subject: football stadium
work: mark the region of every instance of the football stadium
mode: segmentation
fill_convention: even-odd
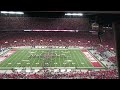
[[[34,12],[26,11],[25,12],[19,11],[1,11],[0,14],[0,79],[118,79],[118,68],[116,50],[116,45],[115,34],[114,30],[112,26],[113,21],[117,20],[119,17],[119,15],[113,15],[97,13],[79,12],[48,12],[38,11]]]

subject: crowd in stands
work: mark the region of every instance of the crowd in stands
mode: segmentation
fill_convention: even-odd
[[[109,48],[110,51],[112,47],[116,52],[115,48],[116,44],[114,32],[113,30],[109,30],[107,31],[106,31],[102,37],[103,42],[101,43],[104,47]]]
[[[75,71],[65,72],[67,73],[63,72],[53,72],[55,73],[47,72],[50,70],[44,70],[44,73],[40,73],[43,71],[38,71],[37,73],[29,74],[24,73],[20,72],[15,72],[8,74],[2,74],[1,72],[0,77],[0,79],[118,79],[118,70],[114,69],[115,70],[108,70],[94,71],[89,71],[89,70],[86,72],[79,71]]]
[[[40,45],[46,45],[44,46],[52,44],[53,45],[58,44],[56,45],[60,45],[64,44],[62,45],[75,46],[92,46],[94,44],[98,44],[99,42],[99,40],[96,35],[95,37],[93,34],[93,36],[88,32],[28,32],[30,33],[26,32],[10,32],[8,36],[6,37],[7,36],[0,37],[3,39],[1,40],[0,41],[1,46],[2,44],[5,45],[19,45],[17,46],[28,45],[26,44],[31,45],[31,44]],[[13,41],[18,41],[16,42]],[[7,43],[4,42],[9,42]],[[51,40],[53,41],[50,41]]]
[[[86,18],[68,18],[70,19],[66,18],[48,18],[32,17],[0,17],[0,29],[3,30],[9,30],[7,29],[12,30],[25,29],[29,29],[27,30],[31,29],[35,30],[37,29],[50,30],[48,29],[52,30],[56,30],[58,29],[65,30],[63,29],[72,30],[88,30],[89,26],[90,26],[89,24],[89,20]]]
[[[110,57],[109,60],[114,63],[117,63],[117,57],[116,56],[114,57]]]
[[[9,45],[14,46],[14,45],[19,46],[29,46],[33,44],[36,45],[42,45],[46,46],[48,45],[59,46],[63,45],[61,46],[76,46],[91,47],[95,45],[101,44],[100,43],[100,42],[97,36],[93,35],[90,33],[86,31],[87,32],[11,32],[7,33],[9,32],[3,33],[0,37],[1,37],[0,44],[4,46],[6,45],[11,46]],[[113,48],[115,51],[115,42],[114,37],[110,36],[111,34],[108,33],[108,35],[104,35],[103,40],[103,42],[101,43],[103,47],[100,46],[98,49],[98,51],[102,52],[103,50],[104,52],[104,48],[109,48],[107,49]],[[106,38],[104,37],[106,36]],[[50,41],[51,40],[53,41]]]

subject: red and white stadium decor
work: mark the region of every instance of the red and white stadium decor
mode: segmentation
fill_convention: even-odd
[[[82,51],[84,54],[88,59],[94,67],[102,67],[102,65],[97,61],[95,57],[90,54],[87,50],[82,50]]]

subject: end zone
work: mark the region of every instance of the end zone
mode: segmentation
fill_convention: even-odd
[[[92,65],[92,66],[97,67],[103,67],[100,62],[98,62],[94,56],[90,54],[87,50],[81,50],[83,54],[84,54],[87,59],[88,57],[88,59]]]

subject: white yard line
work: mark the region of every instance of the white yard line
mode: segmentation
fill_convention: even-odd
[[[55,63],[58,63],[56,61],[58,60],[55,59]],[[56,64],[52,64],[55,65],[56,68]]]
[[[70,63],[68,61],[69,66],[70,68]],[[68,58],[67,56],[67,60],[70,60]],[[66,51],[68,52],[69,50]],[[68,54],[68,53],[67,53],[67,54]]]
[[[82,59],[80,58],[81,54],[79,54],[80,56],[78,56],[77,52],[75,50],[76,55],[79,59],[80,63],[83,63],[84,60],[80,60]],[[84,67],[87,67],[83,64],[80,64]]]
[[[73,55],[76,62],[75,65],[77,63],[80,68],[80,65],[76,59],[75,56],[75,54],[72,50],[71,54],[72,52],[72,57]]]
[[[59,60],[60,66],[61,68],[61,61],[59,56]],[[58,56],[59,54],[60,56],[61,52],[60,50]]]
[[[43,66],[43,61],[41,57],[39,60],[39,65]],[[41,56],[43,52],[44,54],[44,51],[42,49],[40,55]],[[41,60],[41,64],[40,62]]]
[[[40,55],[39,54],[39,50],[35,52],[37,53],[36,54]],[[38,57],[37,63],[39,63],[39,59]],[[34,63],[36,64],[36,68],[38,64]],[[35,60],[34,59],[34,61],[35,61]]]
[[[28,52],[26,52],[30,50],[28,50],[26,51],[25,49],[21,52],[25,52],[23,56],[25,56],[29,53]],[[24,61],[24,63],[21,59],[22,62],[21,65],[27,62]],[[27,61],[30,62],[30,61],[31,60]],[[23,57],[23,59],[24,59],[24,58]],[[26,66],[25,65],[25,67],[26,67]]]
[[[82,57],[81,52],[83,54],[80,50],[80,55],[85,63],[86,63],[88,67],[89,67],[89,66],[86,60],[84,60],[83,55]]]
[[[54,58],[50,58],[50,61],[53,61]],[[50,68],[51,66],[50,67],[51,63],[48,63],[49,65]],[[50,52],[53,53],[53,51]]]
[[[22,57],[19,58],[19,62],[22,63]],[[25,50],[23,50],[22,52],[20,51],[21,52],[20,55],[24,53]],[[24,55],[27,55],[27,52]],[[18,67],[18,64],[15,66]],[[16,62],[18,61],[17,59]],[[22,53],[23,52],[23,53]],[[25,62],[24,62],[25,63]]]
[[[70,65],[67,61],[65,65],[68,64],[70,68]],[[68,52],[68,48],[67,50],[64,51],[67,52]],[[68,56],[67,59],[68,61]],[[65,54],[65,56],[66,56],[66,55]]]
[[[34,66],[35,59],[32,59],[33,62],[31,62],[30,67]],[[32,49],[31,48],[31,50],[32,50]],[[37,51],[36,50],[36,52],[37,52]],[[35,54],[36,54],[36,53],[35,52]]]
[[[41,56],[38,60],[38,64],[39,63],[37,67],[39,67],[39,65],[42,66],[42,63],[40,63],[41,59]],[[40,57],[42,52],[40,49]]]
[[[18,60],[16,60],[16,58],[21,59],[19,58],[18,57],[17,55],[19,55],[21,54],[21,50],[20,52],[19,50],[17,54],[16,56],[15,54],[16,57],[13,59],[14,63],[18,62]],[[18,65],[14,66],[14,64],[11,64],[15,67],[18,67],[16,66]]]
[[[19,61],[15,59],[18,58],[20,61],[20,57],[19,59],[18,56],[17,57],[18,53],[20,56],[22,54],[21,51],[18,51],[17,55],[16,54],[15,57],[12,61],[13,63],[13,61],[15,62],[11,65],[14,66],[15,63]],[[15,67],[17,67],[16,65]]]
[[[71,50],[70,53],[71,60],[73,60],[72,57]],[[71,64],[74,66],[75,68],[75,64]],[[74,62],[73,61],[73,63],[74,63]]]
[[[25,52],[27,50],[23,49],[22,51],[22,52],[20,50],[21,54],[22,54],[23,51],[23,54],[25,51],[24,57],[25,56],[27,56],[28,52]],[[19,58],[19,59],[22,64],[21,63],[21,65],[25,63],[27,62],[25,62],[22,63],[22,60],[25,58],[21,59],[22,57]],[[21,67],[21,66],[20,65],[20,67]],[[25,65],[25,67],[26,67],[26,66]]]
[[[22,56],[24,56],[28,53],[24,51],[26,51],[24,48],[21,52],[20,50],[21,53],[20,54],[21,57],[17,58],[19,59],[19,62],[21,62],[21,65],[26,62],[23,62],[22,64]],[[22,52],[23,52],[23,53],[22,54]],[[17,66],[16,65],[16,67],[17,67]]]
[[[1,64],[2,64],[0,67],[3,67],[6,63],[8,63],[10,60],[7,60],[8,58],[6,58],[6,61],[4,61],[0,63]],[[10,58],[10,57],[9,57]],[[6,67],[6,66],[5,66]]]
[[[17,65],[15,65],[15,67],[18,67],[17,61],[19,63],[18,60],[19,59],[20,62],[21,64],[21,57],[19,58],[16,56],[16,58],[14,59],[14,63],[16,63]],[[18,59],[16,59],[17,57]],[[21,53],[20,53],[21,54]],[[16,61],[16,62],[15,62]],[[14,64],[13,65],[14,65]]]

